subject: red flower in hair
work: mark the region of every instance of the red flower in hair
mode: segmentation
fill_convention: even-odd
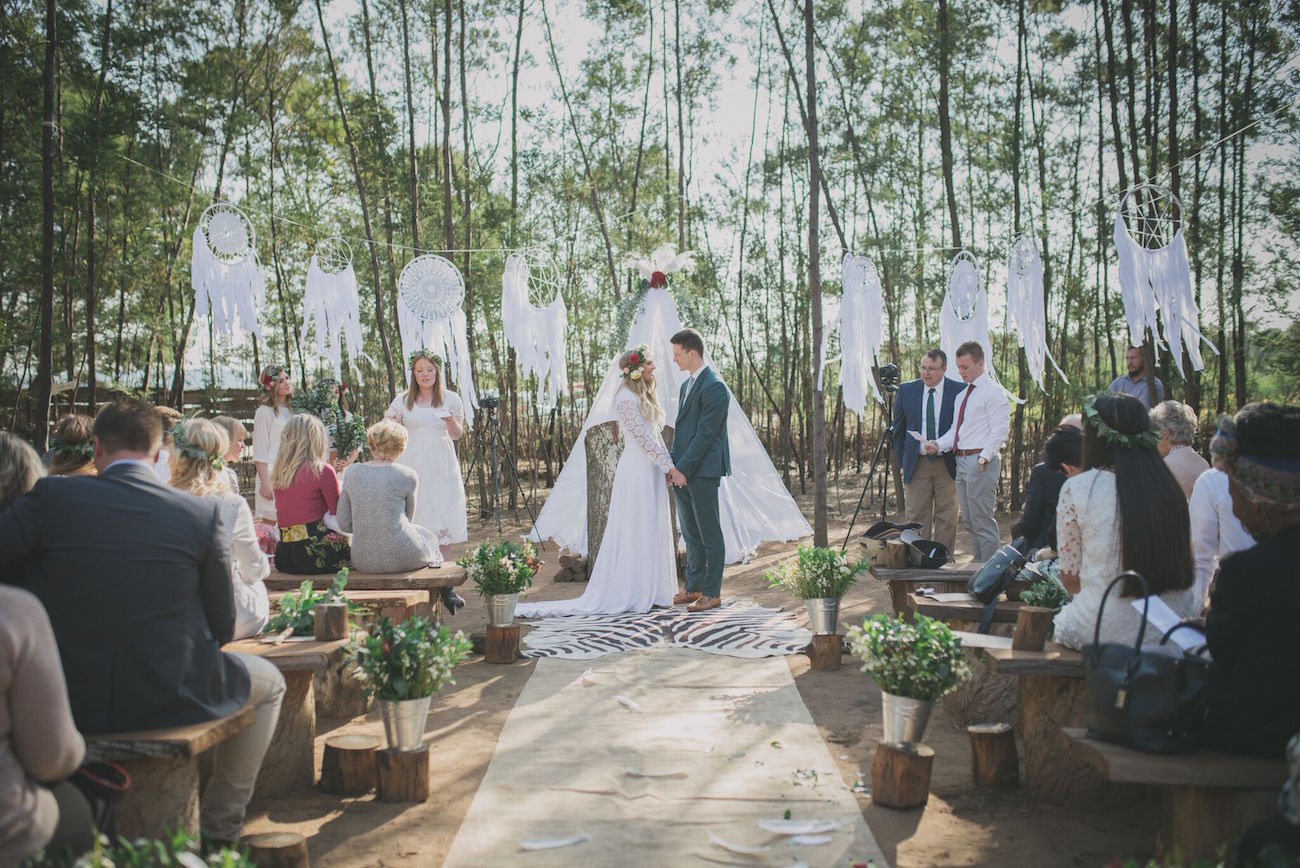
[[[639,353],[634,352],[629,354],[628,359],[629,364],[636,365],[641,363],[641,358]]]
[[[261,379],[264,388],[269,390],[272,387],[273,379],[270,375],[264,375]]]
[[[666,274],[661,271],[654,271],[650,278],[650,288],[662,288],[666,286],[667,281]]]

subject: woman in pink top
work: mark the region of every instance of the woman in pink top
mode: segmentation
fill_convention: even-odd
[[[275,550],[275,563],[277,571],[294,574],[321,574],[334,572],[349,563],[350,549],[346,536],[326,527],[325,517],[337,512],[340,484],[337,474],[327,461],[328,437],[324,424],[313,416],[302,414],[290,418],[283,431],[271,480],[280,539]]]

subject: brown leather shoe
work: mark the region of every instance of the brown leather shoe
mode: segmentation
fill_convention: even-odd
[[[673,598],[673,605],[680,605],[693,603],[701,597],[700,593],[683,590],[677,593]]]
[[[720,597],[708,597],[700,595],[698,599],[691,603],[687,608],[689,612],[701,612],[720,607],[721,603]]]

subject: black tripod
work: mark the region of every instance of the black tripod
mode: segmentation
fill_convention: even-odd
[[[495,395],[488,393],[480,397],[480,408],[487,414],[488,424],[488,435],[491,451],[491,471],[493,490],[493,505],[499,536],[503,535],[503,528],[501,514],[501,493],[498,448],[508,458],[514,484],[534,525],[536,524],[536,518],[517,474],[517,466],[515,458],[505,443],[499,428],[499,421],[496,415],[499,400]],[[477,451],[466,475],[472,474],[479,455]]]
[[[878,374],[879,382],[886,398],[886,424],[881,434],[858,501],[844,541],[841,547],[841,552],[845,551],[864,500],[869,490],[882,455],[885,459],[885,467],[888,469],[894,431],[894,425],[892,409],[895,395],[898,389],[900,374],[897,366],[891,363],[879,368]],[[887,488],[881,504],[881,521],[885,519],[888,495]]]

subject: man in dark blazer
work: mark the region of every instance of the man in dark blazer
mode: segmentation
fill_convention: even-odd
[[[688,328],[671,337],[675,364],[689,376],[680,391],[671,454],[674,466],[668,478],[675,488],[678,521],[687,552],[685,589],[674,597],[674,604],[686,603],[689,611],[697,612],[719,607],[726,542],[721,527],[718,497],[721,477],[731,473],[727,425],[730,391],[703,361],[704,345],[699,332]]]
[[[222,653],[221,645],[232,638],[235,619],[231,572],[231,538],[220,517],[218,500],[198,498],[161,484],[152,469],[162,438],[160,416],[151,404],[121,398],[98,412],[93,428],[97,476],[45,478],[0,515],[0,564],[18,568],[23,585],[42,601],[50,617],[64,670],[74,719],[82,733],[100,734],[183,726],[231,715],[249,702],[256,707],[256,722],[215,749],[213,778],[202,800],[201,827],[209,838],[223,842],[238,838],[247,801],[278,715],[285,682],[273,665],[253,656]]]
[[[951,559],[954,553],[957,524],[955,460],[952,454],[939,452],[938,439],[952,427],[956,400],[966,387],[964,383],[946,377],[946,355],[942,350],[932,349],[923,356],[920,363],[920,378],[900,384],[894,408],[893,447],[903,474],[907,522],[920,522],[922,537],[945,544]]]

